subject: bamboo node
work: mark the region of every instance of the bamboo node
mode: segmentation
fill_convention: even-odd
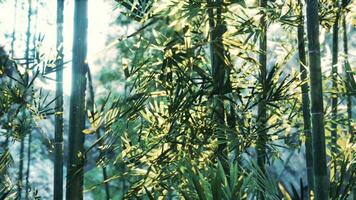
[[[320,54],[320,51],[318,50],[309,50],[309,54]]]

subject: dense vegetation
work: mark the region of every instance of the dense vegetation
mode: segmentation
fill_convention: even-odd
[[[14,26],[13,32],[0,32],[10,41],[9,45],[0,43],[0,199],[142,199],[257,200],[289,199],[344,200],[356,198],[356,186],[355,99],[356,95],[355,68],[356,2],[352,0],[257,0],[106,0],[118,10],[114,25],[126,29],[126,33],[107,33],[107,47],[94,56],[111,57],[93,63],[88,55],[89,33],[90,15],[88,5],[94,1],[74,0],[72,55],[65,55],[63,48],[64,40],[63,32],[67,1],[56,0],[56,21],[55,53],[43,51],[41,47],[46,46],[45,33],[38,33],[37,24],[42,23],[39,12],[55,3],[55,1],[29,0],[0,0],[0,6],[11,3],[14,7],[13,20],[15,25],[21,16],[16,11],[26,12],[25,34]],[[35,167],[52,164],[53,180],[43,178],[40,171],[33,172]],[[67,67],[71,69],[72,76],[70,98],[64,94],[63,83],[68,80],[63,70]],[[44,84],[55,84],[55,91],[40,88]],[[0,26],[9,22],[0,18]],[[115,55],[107,53],[114,48]],[[94,66],[101,69],[93,73]]]

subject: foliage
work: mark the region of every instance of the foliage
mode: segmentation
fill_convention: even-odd
[[[1,55],[0,58],[0,84],[1,82],[0,91],[0,128],[2,136],[6,136],[6,141],[2,144],[1,161],[0,165],[1,167],[0,174],[1,180],[0,191],[5,195],[4,198],[8,195],[13,197],[17,195],[13,182],[15,177],[11,176],[7,173],[7,169],[12,162],[12,157],[8,149],[8,146],[23,139],[29,132],[32,129],[36,126],[35,123],[42,119],[46,118],[50,115],[54,114],[54,109],[52,105],[54,100],[49,99],[49,93],[45,94],[44,95],[42,89],[36,88],[35,81],[46,80],[48,75],[53,72],[51,60],[42,59],[45,55],[41,53],[38,60],[35,59],[25,60],[23,62],[14,60],[9,57],[4,49],[0,48]],[[38,195],[34,193],[34,199]]]
[[[216,153],[219,142],[227,142],[231,158],[237,160],[250,147],[255,145],[257,136],[262,130],[257,123],[260,119],[255,112],[259,101],[256,97],[262,87],[257,83],[258,65],[254,57],[258,52],[254,47],[259,33],[257,23],[253,16],[257,9],[244,7],[240,4],[232,3],[225,4],[223,14],[228,30],[224,35],[224,44],[230,52],[224,57],[228,67],[229,75],[223,97],[225,112],[226,124],[213,125],[213,103],[217,98],[209,61],[209,34],[207,4],[200,1],[189,2],[185,1],[169,1],[151,6],[152,13],[145,24],[154,23],[134,37],[120,42],[129,44],[135,43],[130,52],[125,52],[127,62],[124,68],[127,80],[129,98],[119,100],[96,114],[98,119],[92,120],[92,126],[99,127],[95,122],[102,121],[106,130],[103,148],[118,155],[111,159],[114,165],[122,160],[129,168],[128,173],[131,186],[126,198],[136,197],[152,190],[156,193],[163,193],[171,188],[179,188],[183,183],[178,164],[191,159],[192,164],[198,171],[207,167],[206,159],[216,160]],[[272,155],[275,150],[274,141],[279,140],[289,142],[283,131],[291,129],[292,119],[297,111],[296,105],[298,93],[293,89],[299,87],[298,74],[286,74],[283,69],[295,49],[282,44],[280,48],[281,52],[268,71],[265,84],[268,90],[263,98],[268,104],[268,151]],[[281,19],[280,23],[284,23],[293,17],[290,11],[283,13],[275,13],[274,20]],[[240,12],[244,15],[235,15]]]
[[[251,198],[251,194],[255,194],[259,191],[261,192],[266,191],[264,194],[266,199],[279,199],[279,194],[276,185],[267,177],[264,175],[255,162],[248,163],[248,172],[236,164],[231,164],[229,174],[225,174],[224,169],[219,161],[216,167],[211,166],[204,170],[199,171],[187,161],[179,168],[183,178],[183,182],[188,185],[181,188],[180,194],[186,199],[193,199],[208,200],[217,199],[215,200],[224,199],[247,199]]]
[[[300,174],[288,178],[298,185],[283,181],[281,169],[270,169],[276,160],[283,162],[283,170],[288,170],[289,157],[285,162],[282,155],[289,151],[304,156],[305,137],[302,133],[304,125],[303,120],[301,86],[310,82],[300,78],[296,27],[300,24],[304,25],[303,9],[297,1],[284,0],[269,1],[264,9],[257,6],[257,1],[247,0],[114,0],[115,5],[120,12],[116,22],[130,33],[110,40],[107,48],[116,47],[117,59],[112,63],[107,64],[95,77],[99,82],[93,81],[88,69],[87,74],[89,85],[85,110],[79,111],[87,113],[87,127],[82,131],[86,136],[85,152],[79,156],[86,160],[84,193],[92,194],[94,199],[103,199],[105,185],[117,199],[197,199],[201,200],[224,199],[305,199],[308,195],[304,190],[307,177]],[[330,29],[336,22],[336,14],[349,18],[354,15],[353,6],[355,1],[345,0],[339,5],[330,0],[320,0],[319,7],[321,38],[327,38],[320,44],[323,70],[322,82],[324,105],[326,148],[330,199],[349,199],[355,184],[355,142],[351,132],[356,122],[352,117],[352,100],[355,96],[356,86],[352,58],[347,58],[347,53],[338,53],[343,72],[337,75],[337,92],[332,86],[333,78],[328,69]],[[51,59],[37,48],[34,58],[27,59],[10,58],[1,47],[0,57],[0,133],[5,139],[0,158],[0,199],[17,197],[14,177],[8,173],[14,166],[14,158],[7,147],[25,138],[29,130],[34,129],[40,120],[56,114],[52,103],[57,99],[50,99],[51,94],[37,87],[36,83],[51,81],[51,74],[64,68],[56,64],[59,58]],[[255,163],[258,138],[266,132],[266,172]],[[264,28],[260,25],[261,16],[266,16],[268,52],[261,51],[258,47]],[[267,66],[264,81],[260,81],[262,75],[258,55],[267,54]],[[224,77],[217,81],[214,63],[215,58],[221,59]],[[337,93],[338,113],[333,119],[330,101]],[[335,150],[331,141],[332,124],[336,124],[337,140]],[[103,87],[111,92],[94,96],[94,91]],[[262,101],[267,114],[262,116],[258,110]],[[224,160],[219,157],[222,145],[227,156]],[[355,30],[345,30],[345,36]],[[33,190],[32,199],[39,195]],[[104,170],[109,176],[99,175]],[[306,166],[296,166],[303,171]],[[306,66],[311,60],[306,58]],[[340,25],[344,17],[340,17]],[[44,39],[40,35],[39,42]]]

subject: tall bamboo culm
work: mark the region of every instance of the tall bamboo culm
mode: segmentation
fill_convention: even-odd
[[[25,62],[26,69],[25,74],[26,72],[28,76],[28,71],[30,67],[29,62],[30,64],[30,57],[29,55],[30,51],[30,47],[31,27],[31,22],[32,8],[31,1],[29,1],[28,4],[27,22],[26,41],[26,47],[25,54],[26,64]],[[18,199],[21,199],[22,195],[23,179],[24,161],[25,147],[24,140],[24,136],[21,140],[20,149],[20,165],[19,163],[18,187],[19,187],[17,191],[18,193]],[[28,142],[29,146],[28,148],[28,152],[31,152],[30,146],[31,140],[31,133],[29,133],[29,137]],[[27,120],[26,113],[23,113],[23,119],[25,124],[27,124]],[[27,189],[28,191],[27,185],[25,193],[27,199],[28,192]],[[27,174],[29,174],[29,165],[27,169],[26,175]],[[28,177],[27,175],[26,182],[27,182]]]
[[[33,35],[31,29],[34,25],[37,31],[37,25],[33,23],[33,13],[37,19],[38,15],[38,2],[33,1],[29,1],[28,20],[28,26],[26,42],[26,59],[27,61],[26,68],[29,69],[29,63],[30,57],[29,55],[32,50],[33,55],[34,57],[35,55],[35,51],[36,49],[35,42],[33,42],[33,47],[32,49],[30,48],[31,40],[31,34],[32,36],[32,40],[36,42],[36,30]],[[25,199],[29,199],[29,195],[31,191],[30,186],[30,176],[31,162],[32,154],[31,156],[32,150],[31,152],[32,146],[32,123],[31,121],[30,129],[28,129],[28,136],[27,157],[27,167],[26,174],[25,191],[26,191],[25,195]],[[37,8],[33,9],[32,3],[36,2],[35,3]]]
[[[225,120],[224,118],[225,112],[223,100],[225,82],[224,82],[226,74],[226,68],[224,60],[225,55],[225,51],[224,46],[222,40],[223,35],[226,29],[222,15],[222,7],[224,3],[223,0],[217,0],[215,1],[207,0],[208,6],[208,12],[210,32],[210,43],[211,61],[212,73],[214,84],[214,93],[216,96],[214,102],[213,119],[216,126],[215,133],[218,138],[223,138],[224,134],[220,129],[219,131],[219,126],[225,126]],[[221,139],[221,141],[218,147],[217,156],[222,163],[223,166],[226,173],[230,170],[228,170],[227,145],[225,139]],[[215,14],[214,12],[214,8],[216,8]]]
[[[332,81],[332,90],[331,95],[332,95],[331,99],[332,115],[331,134],[331,148],[333,156],[337,155],[336,154],[337,148],[337,123],[338,101],[338,79],[337,81],[338,73],[338,44],[339,22],[339,14],[340,10],[338,1],[335,1],[335,7],[337,8],[337,12],[335,18],[335,22],[333,26],[332,55],[332,75],[331,73]],[[334,163],[334,175],[336,175],[336,163]]]
[[[345,56],[344,65],[344,67],[346,78],[347,83],[350,84],[353,80],[351,79],[352,75],[349,71],[351,71],[350,64],[348,60],[348,39],[347,35],[346,16],[346,10],[345,10],[348,4],[348,0],[342,0],[342,7],[344,10],[343,16],[342,19],[343,41],[343,52]],[[352,95],[349,87],[348,86],[347,95],[347,101],[348,125],[349,133],[352,134],[353,132],[353,128],[351,123],[352,121]]]
[[[85,100],[86,78],[87,66],[86,61],[87,49],[88,9],[88,0],[75,0],[74,11],[73,46],[72,61],[72,85],[70,101],[69,131],[68,143],[69,149],[66,186],[66,199],[75,200],[83,200],[84,168],[84,135],[83,131],[85,127],[85,117],[86,113],[85,108]]]
[[[12,35],[11,48],[11,56],[13,59],[14,55],[14,52],[16,36],[16,28],[17,18],[17,14],[18,0],[15,0],[14,3],[14,23]]]
[[[18,182],[17,180],[17,195],[18,199],[21,199],[22,195],[23,179],[23,170],[24,154],[24,138],[21,138],[20,144],[19,163]]]
[[[54,162],[54,183],[53,187],[54,191],[53,200],[63,200],[63,69],[63,33],[64,13],[63,15],[64,7],[64,0],[57,0],[57,34],[56,38],[57,54],[57,61],[56,65],[62,69],[56,72],[56,98],[55,105],[56,103],[55,126],[55,136],[54,140],[55,140],[54,144],[55,148],[54,157],[55,155]]]
[[[343,52],[345,57],[344,62],[344,68],[346,77],[347,85],[347,92],[346,96],[347,100],[347,115],[348,131],[350,135],[351,133],[351,142],[355,141],[354,140],[354,132],[352,124],[352,118],[353,120],[352,111],[352,97],[353,95],[351,89],[351,85],[352,81],[354,83],[353,75],[351,73],[352,70],[350,64],[348,60],[348,41],[347,32],[346,17],[347,11],[346,13],[346,8],[350,2],[349,0],[342,0],[342,7],[343,11],[342,16],[342,20],[343,40]],[[353,196],[353,200],[356,200],[356,187],[353,187],[352,192]]]
[[[25,191],[26,191],[25,196],[27,200],[28,198],[28,196],[30,192],[30,174],[31,158],[32,157],[31,154],[32,139],[32,135],[31,130],[32,132],[31,128],[29,131],[28,137],[28,141],[27,158],[27,167],[26,174]]]
[[[297,30],[298,38],[298,48],[300,64],[300,77],[303,84],[301,85],[302,101],[303,122],[304,126],[305,145],[306,157],[307,178],[308,182],[308,196],[310,196],[310,192],[313,188],[313,179],[312,160],[312,156],[311,123],[310,109],[309,90],[309,86],[307,81],[308,77],[308,73],[306,68],[307,64],[306,60],[305,41],[304,21],[303,12],[303,4],[301,0],[298,0],[299,8],[300,14],[299,12],[300,20]]]
[[[307,0],[307,29],[309,56],[310,85],[311,102],[312,136],[313,158],[314,187],[314,192],[315,200],[328,200],[328,183],[326,159],[326,154],[325,135],[324,124],[323,101],[322,79],[321,68],[320,52],[319,31],[319,15],[318,0]]]
[[[13,29],[11,39],[12,37],[11,44],[11,58],[14,58],[15,54],[14,45],[15,47],[16,33],[17,16],[18,1],[16,0],[14,2],[14,18]],[[9,147],[10,133],[9,131],[6,135],[5,146],[6,150]]]
[[[267,131],[265,130],[266,124],[267,113],[266,106],[267,106],[265,100],[267,88],[266,89],[267,66],[267,25],[266,20],[265,9],[267,6],[267,0],[259,0],[259,6],[262,10],[262,16],[260,20],[260,24],[261,30],[259,41],[259,55],[258,59],[259,61],[260,73],[259,82],[262,88],[262,90],[259,96],[258,113],[259,133],[256,146],[257,152],[257,163],[262,172],[265,173],[266,151]],[[259,199],[264,199],[264,195],[262,191],[259,195]]]

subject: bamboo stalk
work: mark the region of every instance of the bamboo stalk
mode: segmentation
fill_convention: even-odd
[[[25,74],[26,72],[28,77],[29,63],[30,44],[31,30],[31,24],[32,6],[31,1],[29,1],[28,4],[27,22],[26,41],[26,49],[25,53],[26,63],[26,69]],[[19,177],[19,183],[18,194],[18,198],[21,199],[22,193],[23,170],[24,154],[24,149],[25,147],[24,142],[24,138],[21,138],[20,155]],[[26,179],[26,192],[25,190],[26,199],[28,198],[28,194],[27,187],[28,187],[27,182],[27,177]],[[26,113],[24,113],[24,122],[26,125]],[[30,141],[31,139],[29,136],[29,144],[30,146]],[[29,146],[28,151],[31,151],[30,147]],[[29,166],[28,169],[26,170],[29,170]]]
[[[349,63],[348,58],[348,39],[347,35],[346,16],[346,8],[348,4],[348,0],[342,0],[342,7],[344,11],[344,12],[342,16],[342,20],[343,40],[343,51],[345,56],[344,63],[344,67],[346,78],[347,84],[351,84],[352,80],[354,83],[354,80],[350,79],[354,77],[350,73],[352,72],[348,72]],[[353,128],[352,123],[353,116],[352,115],[352,93],[351,89],[348,85],[347,88],[347,117],[348,131],[351,136],[350,141],[353,142],[354,140]],[[352,187],[352,192],[353,200],[356,200],[356,186]]]
[[[28,9],[27,21],[28,21],[26,36],[26,50],[25,54],[26,62],[26,70],[30,69],[29,68],[30,60],[29,62],[30,55],[29,57],[30,51],[30,45],[31,29],[31,23],[32,7],[32,1],[28,1],[29,6]]]
[[[257,163],[263,174],[265,174],[266,151],[267,131],[265,130],[267,118],[266,102],[265,99],[267,90],[266,86],[267,70],[267,29],[266,16],[263,12],[260,22],[261,32],[259,40],[259,61],[260,73],[259,82],[262,88],[262,90],[258,98],[259,101],[258,106],[258,115],[259,127],[258,125],[260,131],[258,136],[256,145],[257,155]],[[267,6],[267,0],[259,0],[259,7],[264,10]],[[259,198],[262,200],[264,199],[264,195],[262,191],[259,195]]]
[[[28,199],[29,199],[30,188],[30,184],[29,180],[30,176],[31,158],[32,137],[31,129],[29,131],[28,137],[27,156],[27,168],[26,173],[25,192],[25,198]],[[30,48],[31,31],[32,21],[32,13],[33,15],[32,1],[29,1],[28,18],[28,26],[26,42],[26,59],[27,61],[26,68],[29,69],[29,63],[30,56],[29,58]],[[37,18],[38,7],[38,3],[37,1],[36,18]],[[34,44],[32,51],[34,56],[34,54],[35,46]],[[34,33],[33,40],[35,40],[36,36]]]
[[[15,0],[14,7],[14,23],[12,35],[11,48],[11,58],[14,58],[14,48],[16,37],[16,31],[17,15],[17,6],[18,8],[17,4],[18,2],[19,1]],[[10,135],[10,131],[8,131],[6,135],[5,146],[6,149],[8,149],[9,145]],[[13,80],[10,80],[10,84],[12,81]]]
[[[312,127],[313,161],[314,183],[314,188],[315,200],[328,200],[328,187],[329,183],[328,183],[326,159],[325,134],[324,125],[323,101],[322,80],[321,67],[320,52],[319,31],[319,27],[318,0],[307,0],[307,30],[309,53],[310,82],[311,98],[311,109]]]
[[[11,56],[13,59],[14,55],[14,48],[16,37],[16,30],[17,14],[17,8],[18,0],[13,1],[15,2],[14,5],[14,19],[13,30],[12,34],[11,49]]]
[[[23,169],[24,153],[24,140],[22,137],[20,144],[20,151],[19,166],[18,179],[17,194],[17,198],[20,199],[21,199],[22,194],[23,178]]]
[[[349,65],[348,56],[348,39],[347,34],[346,17],[346,13],[343,13],[342,25],[343,33],[343,51],[345,56],[344,65],[346,67],[344,67],[346,78],[346,80],[349,84],[352,80],[350,78],[350,72],[347,71],[346,66]],[[351,88],[347,88],[347,105],[348,121],[347,119],[348,125],[349,133],[353,135],[353,128],[351,123],[352,121],[352,100],[351,96],[352,96],[350,89]],[[344,0],[342,1],[342,5],[343,9],[346,9],[347,3],[347,2],[348,1]]]
[[[311,130],[310,111],[309,90],[309,86],[307,81],[308,73],[306,68],[307,64],[306,60],[305,41],[304,37],[305,33],[304,28],[303,5],[301,1],[302,0],[298,0],[299,7],[300,11],[299,16],[300,22],[298,25],[298,48],[300,64],[300,77],[303,84],[301,85],[302,101],[303,122],[304,126],[305,143],[306,155],[307,181],[308,179],[308,197],[309,199],[311,189],[313,191],[313,181],[312,158],[312,145]]]
[[[32,136],[31,129],[28,136],[28,141],[27,158],[27,169],[26,174],[25,191],[26,191],[25,195],[26,199],[29,199],[30,185],[29,181],[30,173],[31,157]]]
[[[56,99],[55,103],[56,107],[55,122],[55,134],[54,143],[55,147],[54,164],[54,183],[53,187],[54,191],[53,200],[63,200],[63,70],[61,69],[56,72]],[[57,64],[56,62],[57,67],[59,66],[63,68],[63,27],[64,16],[63,12],[64,8],[64,0],[57,0],[57,38],[56,44],[58,53]]]
[[[336,156],[337,146],[337,122],[338,98],[338,91],[337,93],[338,87],[337,83],[338,71],[338,41],[338,37],[339,27],[338,23],[339,19],[339,13],[340,9],[339,8],[338,1],[336,1],[336,5],[338,9],[337,14],[336,12],[335,22],[333,26],[333,32],[332,59],[332,73],[331,77],[332,77],[331,107],[332,112],[331,135],[331,147],[332,153],[334,157]],[[336,175],[336,164],[334,161],[334,175]]]
[[[73,49],[72,62],[72,87],[70,100],[69,135],[68,140],[69,151],[67,171],[66,199],[75,200],[83,200],[84,168],[84,163],[85,159],[84,150],[84,139],[85,139],[83,131],[85,127],[85,117],[86,113],[85,108],[85,100],[86,78],[87,66],[86,68],[87,42],[88,16],[88,0],[76,0],[74,7]]]
[[[227,30],[222,17],[222,12],[223,0],[218,0],[214,1],[214,5],[216,6],[216,12],[214,15],[213,4],[212,0],[207,0],[208,6],[208,12],[210,32],[210,43],[211,61],[212,73],[214,85],[214,93],[216,94],[216,98],[214,102],[214,108],[213,119],[215,123],[216,127],[216,135],[220,141],[218,146],[217,155],[218,159],[221,161],[225,171],[227,173],[229,172],[228,167],[227,145],[225,139],[222,138],[224,134],[220,129],[219,131],[219,126],[222,126],[226,123],[224,118],[225,112],[223,100],[224,90],[225,83],[224,82],[226,74],[226,68],[224,60],[225,51],[222,39],[224,32]]]

